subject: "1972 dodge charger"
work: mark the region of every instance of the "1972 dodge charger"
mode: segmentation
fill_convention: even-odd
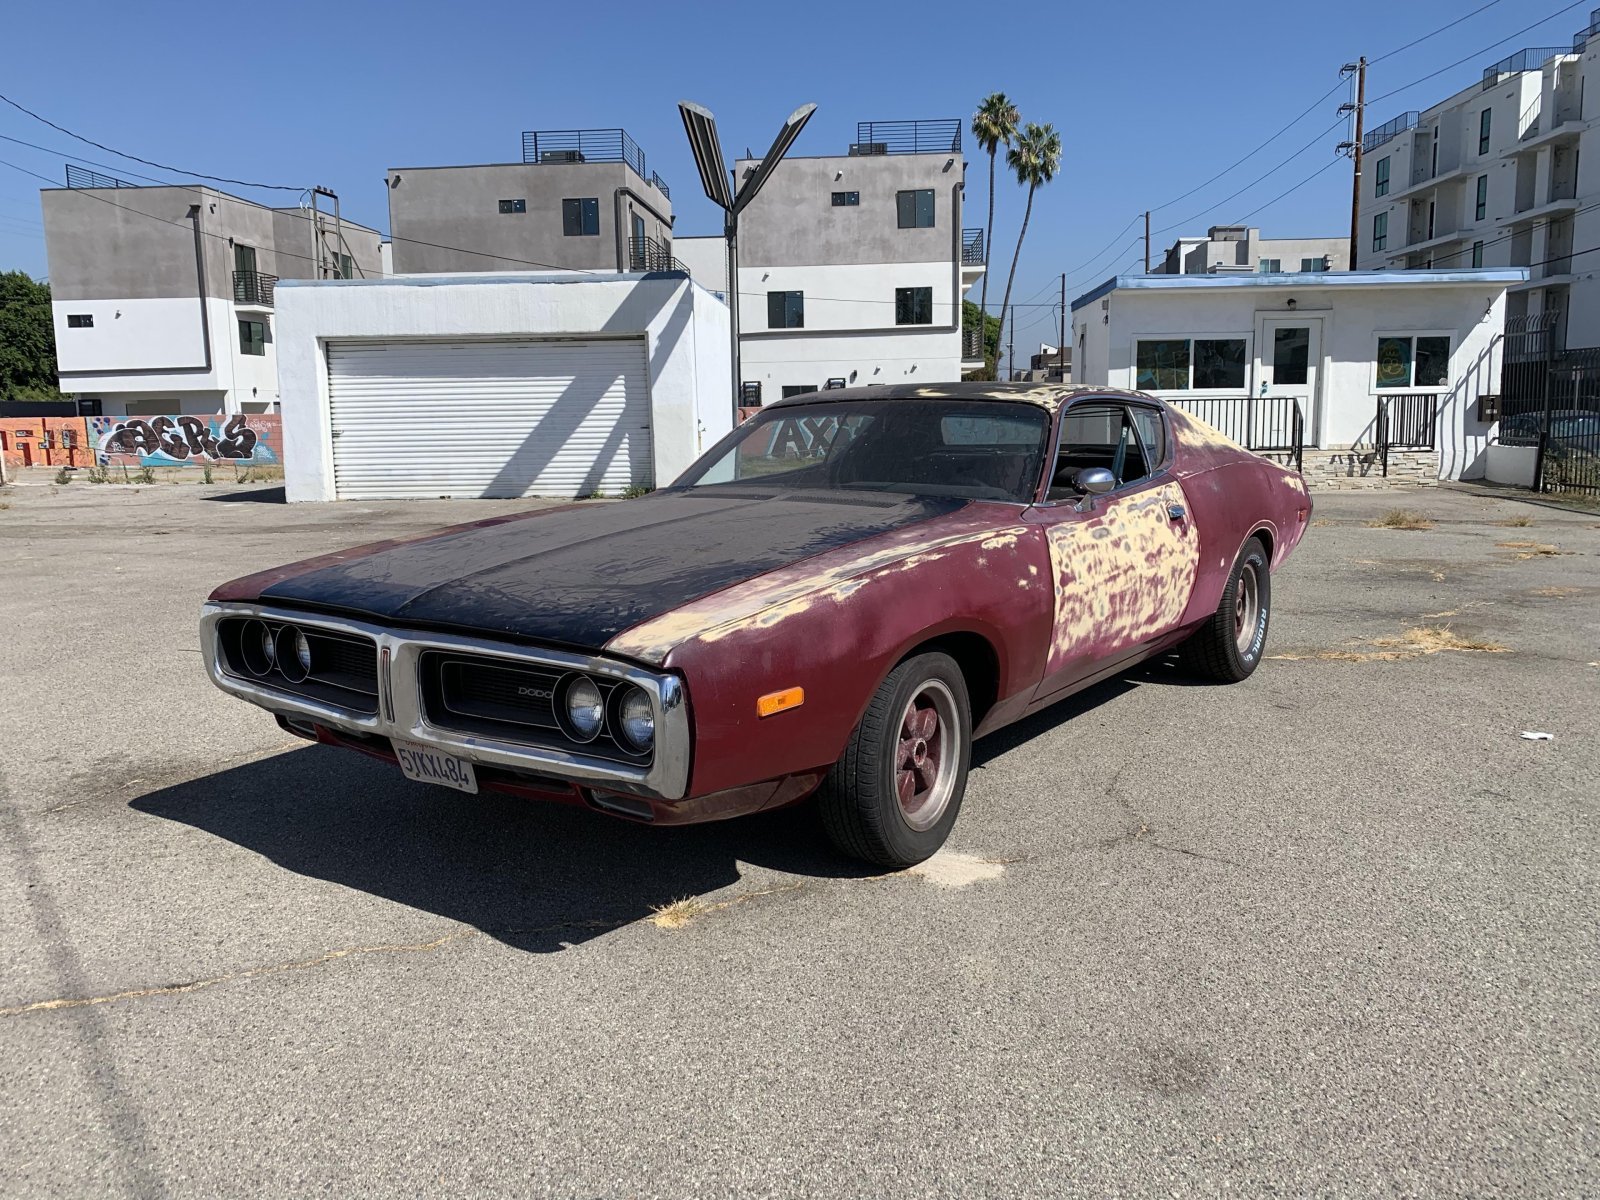
[[[201,642],[212,681],[269,711],[292,733],[396,762],[405,776],[473,793],[482,787],[664,825],[728,818],[816,797],[824,825],[841,851],[885,866],[920,862],[943,844],[962,805],[972,741],[1136,663],[1175,648],[1194,670],[1220,681],[1244,680],[1259,664],[1268,630],[1272,573],[1301,539],[1311,507],[1301,476],[1233,445],[1210,427],[1148,395],[1084,388],[959,384],[809,392],[768,406],[717,444],[671,486],[624,504],[584,503],[474,522],[413,539],[379,543],[249,576],[218,588],[203,609]]]

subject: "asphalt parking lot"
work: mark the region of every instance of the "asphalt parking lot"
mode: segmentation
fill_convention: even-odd
[[[686,830],[649,830],[577,811],[410,785],[389,765],[287,738],[265,714],[215,691],[201,674],[194,621],[201,598],[222,579],[342,546],[523,507],[512,502],[274,505],[263,490],[18,486],[0,497],[0,1047],[0,1195],[31,1196],[325,1194],[1220,1196],[1225,1195],[1582,1196],[1600,1193],[1600,1076],[1596,1075],[1600,757],[1600,517],[1456,491],[1318,494],[1315,527],[1276,580],[1268,662],[1242,686],[1190,686],[1162,663],[1132,673],[984,742],[950,850],[917,873],[866,875],[832,856],[805,809]],[[1431,530],[1372,528],[1365,523],[1401,504],[1434,519]]]

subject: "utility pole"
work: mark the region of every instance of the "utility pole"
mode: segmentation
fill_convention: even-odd
[[[1008,318],[1007,369],[1008,380],[1015,374],[1014,361],[1014,306],[1009,306],[1007,312]]]
[[[1150,274],[1151,249],[1151,238],[1150,221],[1151,213],[1147,210],[1144,214],[1144,274]]]
[[[1061,381],[1065,383],[1065,349],[1066,327],[1066,275],[1063,271],[1061,278],[1061,285],[1060,300],[1061,304],[1059,325],[1060,329],[1058,340],[1058,371],[1062,377]]]
[[[1341,69],[1342,75],[1355,74],[1358,79],[1355,104],[1341,104],[1339,111],[1341,115],[1353,112],[1355,119],[1353,142],[1341,143],[1340,149],[1349,149],[1353,163],[1351,223],[1348,270],[1357,270],[1360,227],[1360,209],[1363,154],[1366,60],[1363,55],[1355,64],[1345,64]]]

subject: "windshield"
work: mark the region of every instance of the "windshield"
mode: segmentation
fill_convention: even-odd
[[[780,407],[764,412],[737,429],[734,442],[713,451],[691,467],[674,486],[695,488],[736,485],[791,489],[864,490],[1030,503],[1034,495],[1048,438],[1050,414],[1036,406],[1020,403],[928,399],[823,403]]]

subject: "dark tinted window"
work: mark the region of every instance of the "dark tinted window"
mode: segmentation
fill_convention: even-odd
[[[935,224],[934,189],[917,189],[897,192],[897,212],[899,228],[932,228]]]
[[[595,236],[599,234],[598,198],[570,198],[562,200],[563,210],[563,231],[565,236]]]

